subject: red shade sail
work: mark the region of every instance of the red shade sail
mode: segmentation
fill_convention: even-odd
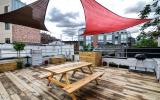
[[[31,4],[25,6],[21,8],[14,11],[9,12],[4,14],[0,14],[0,22],[3,22],[16,24],[30,27],[38,29],[47,31],[47,30],[44,24],[46,11],[49,1],[50,0],[39,0]]]
[[[94,0],[81,0],[82,6],[83,6],[86,20],[86,29],[83,35],[90,35],[106,33],[113,32],[128,28],[145,22],[150,21],[150,19],[135,19],[122,17],[118,15],[107,9]]]

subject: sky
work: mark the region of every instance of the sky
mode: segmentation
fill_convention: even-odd
[[[47,10],[45,24],[47,28],[50,32],[49,34],[63,40],[77,40],[78,30],[85,26],[85,20],[83,8],[81,4],[80,0],[50,0]],[[131,18],[139,18],[139,12],[143,9],[146,4],[149,4],[153,1],[151,0],[95,0],[98,2],[108,9],[121,16]],[[132,36],[135,37],[140,33],[140,29],[139,31],[141,25],[140,25],[133,27],[126,30],[130,31]],[[28,4],[33,2],[37,0],[20,0]]]

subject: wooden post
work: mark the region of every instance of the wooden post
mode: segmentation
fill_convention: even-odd
[[[70,84],[70,83],[67,73],[64,73],[64,77],[66,84]]]
[[[72,99],[73,100],[77,100],[75,95],[72,93],[68,95],[70,95]]]

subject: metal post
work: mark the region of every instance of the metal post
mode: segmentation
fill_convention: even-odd
[[[60,35],[61,41],[61,56],[62,54],[62,34]]]

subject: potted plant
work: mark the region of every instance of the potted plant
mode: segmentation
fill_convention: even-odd
[[[13,43],[13,47],[17,52],[17,68],[20,69],[23,67],[23,62],[21,58],[20,53],[23,49],[24,51],[25,44],[20,42],[15,42]]]

